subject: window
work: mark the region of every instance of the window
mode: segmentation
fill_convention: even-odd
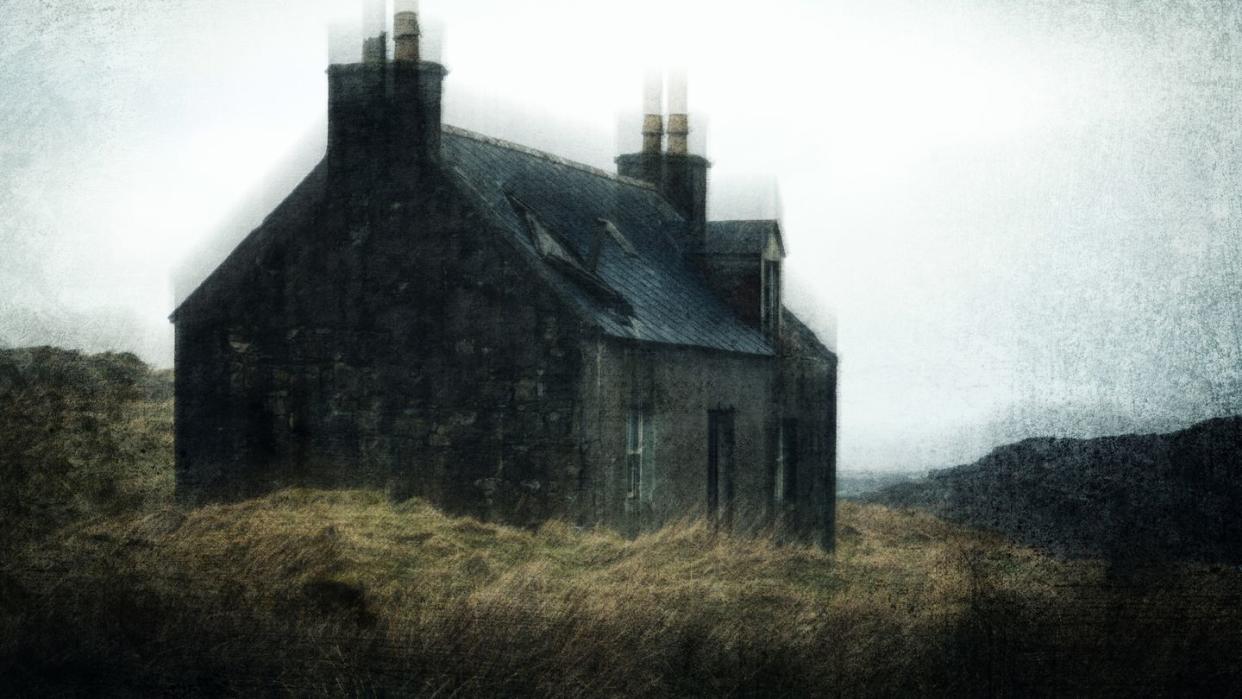
[[[647,502],[651,501],[654,482],[654,427],[650,410],[639,408],[631,411],[627,419],[626,462],[628,488],[627,493],[629,498]]]
[[[765,260],[763,262],[761,285],[761,314],[762,330],[769,339],[775,340],[780,332],[781,290],[781,272],[779,260]]]
[[[633,308],[625,299],[596,273],[599,251],[598,246],[603,240],[598,239],[590,261],[584,260],[571,241],[551,226],[530,207],[509,193],[509,202],[524,224],[528,239],[536,252],[548,265],[567,277],[611,310],[625,316],[633,316]],[[628,253],[635,250],[615,226],[600,219],[601,232],[617,242]]]

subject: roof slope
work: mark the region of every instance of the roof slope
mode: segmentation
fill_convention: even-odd
[[[328,168],[326,159],[320,161],[281,203],[229,253],[227,257],[190,293],[181,302],[169,317],[175,323],[184,309],[212,304],[222,294],[235,287],[236,280],[244,275],[248,266],[253,265],[260,255],[277,240],[296,233],[311,223],[318,210],[317,205],[327,196]]]
[[[598,264],[588,280],[561,265],[548,264],[546,278],[608,336],[637,341],[696,347],[747,354],[774,355],[773,347],[760,332],[744,323],[709,290],[699,272],[687,264],[679,245],[688,224],[652,186],[551,155],[445,125],[442,143],[442,165],[497,229],[535,258],[543,258],[515,201],[528,208],[581,260],[588,259],[602,218],[615,226],[600,247]],[[215,306],[220,295],[237,286],[234,282],[272,243],[313,224],[318,205],[329,197],[325,162],[321,162],[307,177],[176,309],[172,321],[188,306]]]
[[[773,355],[772,347],[758,330],[745,324],[709,290],[699,272],[688,265],[677,242],[688,225],[660,194],[648,185],[513,144],[445,126],[442,155],[445,166],[465,181],[481,208],[522,247],[539,254],[514,199],[529,208],[582,258],[589,258],[599,219],[609,220],[634,249],[629,251],[615,241],[604,239],[595,275],[624,301],[629,313],[622,313],[570,274],[552,275],[560,289],[589,311],[592,320],[610,337],[761,355]]]
[[[796,340],[801,347],[824,358],[833,358],[837,356],[835,351],[827,346],[812,329],[787,307],[783,307],[783,320],[786,332]]]
[[[706,252],[710,254],[761,254],[765,251],[770,236],[775,235],[782,250],[784,245],[780,232],[779,222],[775,220],[730,220],[726,221],[711,221],[707,223]]]

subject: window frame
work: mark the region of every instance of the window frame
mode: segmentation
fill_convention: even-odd
[[[626,418],[625,466],[627,499],[650,503],[654,490],[655,462],[655,421],[651,410],[644,406],[630,408]]]

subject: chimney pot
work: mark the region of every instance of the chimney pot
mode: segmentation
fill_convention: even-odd
[[[652,70],[647,72],[644,88],[644,116],[642,128],[643,141],[642,152],[648,154],[658,155],[662,150],[664,129],[663,124],[663,75],[658,71]]]
[[[387,39],[385,9],[385,0],[363,0],[362,7],[363,62],[373,64],[382,64],[386,61],[387,47]]]
[[[394,32],[396,48],[395,57],[396,61],[405,61],[417,63],[420,59],[420,48],[419,44],[420,32],[418,11],[419,7],[418,0],[397,0],[394,4]]]
[[[669,94],[668,153],[675,155],[685,155],[689,153],[688,141],[689,131],[688,104],[688,83],[685,69],[670,70],[668,85]]]
[[[668,139],[668,154],[675,155],[687,155],[689,151],[688,139],[690,134],[688,114],[671,114],[669,118]]]

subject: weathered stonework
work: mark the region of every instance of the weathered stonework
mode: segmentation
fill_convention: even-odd
[[[547,498],[556,496],[561,486],[543,470],[548,463],[577,459],[566,417],[575,413],[578,322],[504,254],[503,242],[471,230],[479,224],[466,207],[428,175],[423,194],[365,224],[371,235],[355,240],[349,235],[360,228],[329,199],[277,254],[285,265],[275,274],[256,264],[236,285],[245,292],[224,296],[212,306],[181,313],[177,323],[179,488],[240,495],[289,481],[328,485],[381,485],[430,497],[457,511],[529,522],[547,516]]]

